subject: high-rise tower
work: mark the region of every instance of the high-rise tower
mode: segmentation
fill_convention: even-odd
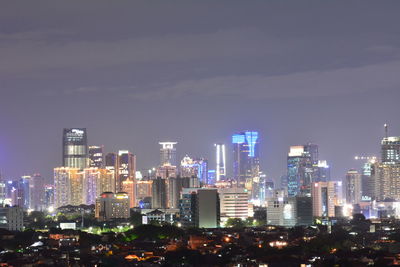
[[[244,186],[248,182],[259,175],[260,168],[259,165],[259,136],[258,132],[254,131],[238,132],[232,136],[233,149],[234,171],[234,178],[239,186]]]
[[[85,169],[88,165],[88,154],[87,135],[86,128],[64,128],[63,133],[63,149],[62,166],[72,168]]]
[[[175,144],[176,146],[177,142],[159,142],[160,146],[161,144],[160,153],[160,164],[161,166],[166,165],[177,166],[176,153],[176,149]]]
[[[215,168],[216,180],[217,182],[223,180],[225,180],[226,176],[226,161],[225,148],[225,144],[217,143],[216,145],[215,143],[216,153],[216,170]]]

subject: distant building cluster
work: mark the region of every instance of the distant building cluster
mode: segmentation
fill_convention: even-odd
[[[311,225],[316,218],[326,219],[351,215],[355,213],[362,213],[367,217],[393,216],[400,217],[400,137],[391,137],[386,134],[381,143],[381,157],[355,157],[364,164],[360,170],[351,169],[340,179],[331,177],[330,166],[326,160],[319,158],[319,146],[312,143],[290,146],[286,160],[287,169],[277,185],[263,173],[260,164],[260,134],[256,131],[242,131],[234,133],[231,137],[231,144],[215,143],[215,158],[211,161],[203,157],[192,157],[186,154],[181,160],[177,159],[177,142],[166,141],[160,142],[160,160],[157,166],[144,171],[139,171],[136,162],[136,155],[127,150],[106,153],[101,145],[89,145],[86,128],[65,128],[62,137],[62,156],[61,165],[54,168],[54,176],[47,180],[38,173],[13,180],[1,179],[0,184],[0,228],[18,229],[22,227],[18,223],[23,210],[52,210],[66,206],[93,205],[95,209],[95,216],[100,221],[116,220],[129,218],[132,209],[141,212],[144,217],[143,222],[148,223],[152,220],[172,222],[178,222],[185,227],[202,227],[211,228],[223,226],[231,219],[245,220],[254,216],[255,210],[261,208],[265,211],[267,224],[290,227],[298,225]],[[231,147],[232,167],[228,169],[226,157],[228,147]]]

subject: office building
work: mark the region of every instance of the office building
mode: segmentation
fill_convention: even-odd
[[[152,181],[150,180],[144,180],[138,181],[137,179],[136,184],[136,200],[135,207],[139,207],[141,201],[145,200],[145,198],[151,198],[152,196]]]
[[[25,210],[30,209],[30,192],[31,176],[23,176],[18,180],[17,195],[17,206],[21,207]]]
[[[128,219],[130,216],[130,209],[129,204],[130,202],[128,194],[123,192],[115,194],[111,192],[105,192],[100,195],[100,197],[96,199],[95,212],[95,216],[97,220],[102,221],[108,221],[118,219]]]
[[[342,199],[342,194],[343,190],[341,181],[330,181],[328,182],[317,182],[313,183],[312,189],[313,211],[313,216],[320,217],[335,217],[335,206],[340,206],[343,204]]]
[[[126,150],[121,150],[118,152],[118,156],[117,160],[118,164],[118,170],[117,168],[118,174],[116,180],[116,191],[123,191],[122,184],[124,181],[128,180],[135,181],[136,169],[136,156]]]
[[[0,207],[0,228],[9,230],[10,231],[22,231],[23,229],[23,209],[20,207],[16,206],[12,207],[7,206],[5,207]]]
[[[180,176],[183,177],[193,177],[198,178],[199,182],[204,185],[208,185],[208,162],[207,160],[202,158],[198,159],[191,159],[190,157],[186,156],[182,159],[180,167]]]
[[[306,226],[311,225],[313,221],[312,210],[312,198],[304,196],[297,196],[295,197],[277,197],[271,198],[267,200],[267,224],[287,227],[302,226]]]
[[[384,137],[381,142],[381,157],[382,163],[389,164],[393,164],[400,163],[400,137]]]
[[[60,167],[54,169],[54,190],[55,208],[67,205],[72,205],[76,206],[85,203],[83,188],[84,188],[84,172],[77,168]]]
[[[375,181],[375,200],[382,201],[387,199],[394,200],[400,200],[400,163],[379,163],[374,166],[372,176]]]
[[[176,150],[176,146],[177,142],[159,142],[160,146],[161,146],[160,151],[160,166],[168,165],[173,166],[177,166]]]
[[[288,154],[287,161],[287,180],[288,196],[291,197],[299,195],[304,196],[311,196],[311,184],[315,175],[315,170],[313,164],[314,159],[311,156],[310,151],[312,152],[315,158],[315,146],[310,147],[304,146],[291,146]]]
[[[104,147],[102,146],[89,146],[89,167],[93,167],[102,168],[104,167]]]
[[[260,169],[259,158],[259,136],[258,132],[252,131],[243,132],[237,133],[232,136],[233,149],[234,173],[234,178],[236,181],[238,186],[243,187],[247,184],[246,183],[251,185],[254,177],[258,177]],[[252,188],[247,188],[250,190]]]
[[[216,169],[215,167],[216,181],[226,180],[226,157],[225,144],[217,143],[216,145],[215,143],[216,153]]]
[[[46,209],[45,200],[45,179],[39,174],[37,173],[32,175],[30,182],[30,208],[34,210],[41,211],[45,209]]]
[[[207,184],[210,185],[215,185],[216,181],[216,170],[209,169],[207,173]]]
[[[330,171],[330,167],[327,162],[326,160],[318,160],[316,171],[315,180],[314,178],[313,182],[327,182],[331,180]]]
[[[182,191],[182,196],[180,202],[180,221],[184,227],[216,228],[220,226],[220,216],[219,197],[217,189],[184,188]]]
[[[136,196],[135,183],[132,179],[129,179],[122,182],[122,191],[128,194],[129,198],[129,207],[131,208],[135,207],[136,200]]]
[[[362,193],[361,180],[361,174],[356,170],[352,169],[347,172],[345,179],[346,202],[348,204],[359,204],[361,200]]]
[[[47,209],[51,207],[54,207],[55,203],[54,198],[54,185],[50,185],[46,184],[44,188],[45,193],[44,204]]]
[[[158,177],[152,180],[152,208],[155,209],[166,209],[167,207],[167,188],[166,179],[160,178],[162,177]]]
[[[177,177],[177,167],[172,165],[165,165],[157,167],[156,172],[156,177],[160,177],[164,179],[170,178],[174,178]]]
[[[93,167],[87,168],[83,170],[84,174],[84,185],[83,189],[84,193],[84,203],[88,205],[94,204],[97,197],[103,192],[115,192],[115,183],[114,176],[115,178],[114,171],[102,168]]]
[[[249,215],[249,196],[247,190],[244,188],[239,188],[222,188],[218,189],[220,200],[220,212],[221,222],[224,223],[230,218],[248,219]]]
[[[62,166],[65,167],[83,169],[88,166],[88,150],[87,137],[87,133],[85,128],[64,128],[63,133],[63,149]]]

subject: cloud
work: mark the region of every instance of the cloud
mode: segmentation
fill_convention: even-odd
[[[264,99],[285,98],[329,96],[368,92],[387,89],[400,88],[400,77],[397,72],[400,68],[400,61],[393,61],[384,63],[352,68],[342,68],[334,70],[301,72],[284,75],[278,75],[274,76],[262,75],[222,76],[210,78],[185,80],[172,84],[164,86],[156,86],[144,92],[138,93],[132,93],[132,97],[141,99],[152,98],[178,98],[192,95],[196,95],[208,97],[216,97],[231,96],[242,97],[250,99]]]
[[[42,32],[29,32],[11,35],[0,35],[0,54],[0,71],[4,73],[15,73],[62,68],[87,69],[110,67],[117,65],[132,63],[137,64],[148,62],[164,63],[169,62],[184,62],[192,60],[205,60],[210,59],[215,60],[223,58],[253,57],[268,53],[275,53],[286,48],[286,45],[282,45],[275,38],[269,37],[255,29],[231,29],[215,32],[198,34],[162,35],[158,36],[117,40],[80,40],[68,41],[62,38],[54,38],[53,34],[46,35]]]

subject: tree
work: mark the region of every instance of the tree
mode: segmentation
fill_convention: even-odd
[[[246,225],[244,221],[242,219],[238,218],[230,218],[226,221],[225,226],[225,227],[240,228],[244,228]]]

